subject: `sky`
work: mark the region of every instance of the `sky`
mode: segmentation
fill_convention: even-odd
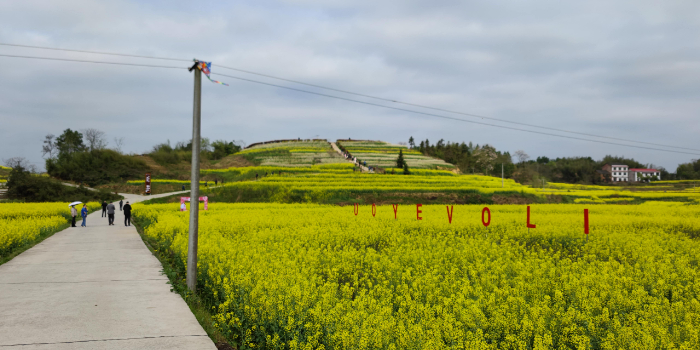
[[[271,1],[98,1],[70,0],[55,2],[25,0],[0,2],[0,43],[17,44],[212,61],[212,72],[369,102],[480,122],[615,143],[625,142],[559,132],[424,109],[335,92],[216,67],[225,66],[389,99],[516,122],[603,136],[695,149],[674,149],[684,154],[576,140],[469,123],[327,98],[215,75],[211,77],[228,83],[229,87],[202,81],[202,137],[251,143],[282,138],[371,139],[398,143],[413,138],[492,145],[501,151],[524,151],[533,158],[625,156],[675,172],[676,165],[700,158],[700,15],[700,2],[696,1],[483,1],[327,1],[305,0]],[[59,135],[64,130],[94,128],[105,132],[111,148],[115,138],[123,138],[125,153],[146,154],[156,143],[190,140],[192,133],[193,75],[186,70],[188,62],[153,60],[0,46],[0,55],[37,56],[183,67],[179,70],[0,57],[0,160],[22,156],[41,169],[44,164],[41,148],[45,134]]]

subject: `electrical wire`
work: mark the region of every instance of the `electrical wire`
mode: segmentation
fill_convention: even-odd
[[[467,116],[477,118],[485,119],[518,125],[554,131],[606,139],[671,148],[700,151],[700,149],[689,148],[620,138],[604,136],[537,125],[484,116],[475,114],[462,112],[395,100],[329,87],[275,76],[222,65],[215,65],[221,68],[288,82],[357,96],[422,108]],[[38,46],[0,43],[0,46],[5,46],[62,51],[84,53],[129,57],[188,62],[192,60],[163,57],[127,54],[107,52],[56,48]]]
[[[322,89],[368,98],[405,105],[461,115],[530,127],[535,128],[599,138],[633,143],[650,145],[670,148],[700,151],[700,149],[689,148],[620,138],[604,136],[537,125],[484,116],[475,114],[434,107],[375,96],[309,83],[241,69],[222,65],[215,65],[217,67],[278,80],[299,84]],[[127,54],[107,52],[56,48],[38,46],[0,43],[0,46],[5,46],[62,51],[84,53],[140,58],[164,60],[190,62],[192,60],[163,57]]]
[[[70,49],[54,48],[39,46],[24,45],[4,43],[0,43],[0,46],[4,46],[17,47],[39,49],[58,51],[86,53],[117,56],[126,57],[142,58],[163,60],[178,61],[191,62],[192,60],[181,59],[161,57],[127,54],[95,51]]]
[[[334,91],[384,101],[416,107],[468,116],[478,118],[491,120],[542,129],[594,137],[628,142],[641,144],[645,144],[664,147],[689,150],[700,151],[700,149],[681,147],[640,141],[603,136],[592,134],[542,126],[531,124],[512,121],[480,115],[456,111],[406,102],[353,92],[345,90],[337,89],[309,83],[277,77],[245,70],[219,65],[217,67],[265,77],[304,85]]]
[[[187,69],[187,67],[168,66],[154,65],[127,63],[114,62],[102,61],[80,60],[72,59],[54,58],[31,56],[26,56],[12,55],[0,54],[0,57],[20,58],[45,60],[64,61],[73,62],[86,63],[105,64],[114,65],[133,66],[155,68],[159,68],[182,69]]]
[[[480,122],[453,117],[418,111],[408,109],[389,106],[368,102],[362,101],[331,95],[295,88],[269,83],[254,80],[235,76],[218,73],[211,73],[214,75],[226,77],[254,83],[291,90],[304,93],[331,98],[346,101],[368,105],[378,107],[429,116],[463,122],[500,128],[526,132],[543,135],[553,136],[557,137],[584,141],[600,143],[612,145],[629,147],[683,154],[700,155],[700,153],[694,153],[656,148],[641,146],[624,144],[605,141],[588,139],[570,136],[549,133],[512,127],[493,124]]]

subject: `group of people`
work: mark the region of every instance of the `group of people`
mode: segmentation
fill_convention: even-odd
[[[255,179],[258,180],[259,176],[259,175],[257,172],[255,175]],[[278,175],[282,176],[282,171],[278,171]],[[267,177],[268,176],[268,172],[265,172],[264,177]],[[270,174],[270,175],[274,175],[274,171],[273,170]],[[223,184],[223,179],[222,182]]]
[[[108,217],[108,225],[114,225],[114,219],[116,208],[114,204],[103,201],[102,206],[102,217]],[[131,211],[132,207],[127,200],[125,205],[123,200],[119,200],[119,210],[124,212],[124,222],[125,226],[131,226]],[[88,214],[88,210],[85,203],[79,213],[82,217],[82,222],[81,227],[86,227],[86,218]],[[72,220],[71,227],[76,227],[76,219],[78,212],[74,204],[71,208],[71,212]]]
[[[88,210],[86,204],[83,204],[83,206],[80,212],[80,213],[82,217],[82,222],[81,227],[86,227],[86,219],[88,212]],[[72,220],[71,227],[76,227],[76,218],[78,214],[78,212],[74,205],[72,205],[70,210],[71,212]]]
[[[357,163],[357,158],[353,156],[348,152],[343,152],[343,155],[346,160],[349,160],[355,163]]]
[[[367,162],[358,160],[355,156],[353,156],[348,152],[343,152],[343,155],[346,160],[348,160],[352,161],[355,165],[359,165],[360,167],[360,171],[362,171],[362,166],[363,166],[367,167],[368,171],[373,174],[375,170],[376,169],[371,166],[367,166]],[[353,171],[355,171],[355,168],[353,168]]]

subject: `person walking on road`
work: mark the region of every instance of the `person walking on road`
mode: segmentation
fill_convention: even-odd
[[[114,225],[115,206],[111,203],[109,203],[106,208],[107,210],[109,225]]]
[[[106,217],[107,216],[107,212],[106,211],[107,205],[106,201],[103,201],[102,206],[102,217]]]
[[[123,205],[123,200],[120,200],[119,203],[120,211],[122,211]]]
[[[72,227],[76,227],[76,221],[77,211],[75,207],[75,205],[73,205],[70,210],[72,218],[71,228]]]
[[[86,204],[84,204],[82,209],[81,210],[82,222],[81,227],[86,227],[86,218],[88,214],[88,210]]]
[[[131,207],[129,203],[129,201],[127,201],[123,208],[124,214],[124,220],[125,226],[131,226]]]

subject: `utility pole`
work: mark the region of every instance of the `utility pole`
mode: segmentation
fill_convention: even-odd
[[[198,228],[199,196],[199,184],[201,136],[200,130],[201,126],[201,71],[199,67],[199,62],[196,61],[193,67],[188,70],[194,70],[194,91],[193,114],[192,154],[191,175],[190,212],[187,265],[187,272],[186,281],[188,289],[194,293],[196,291],[197,275]]]
[[[504,166],[502,162],[502,188],[504,188]]]

